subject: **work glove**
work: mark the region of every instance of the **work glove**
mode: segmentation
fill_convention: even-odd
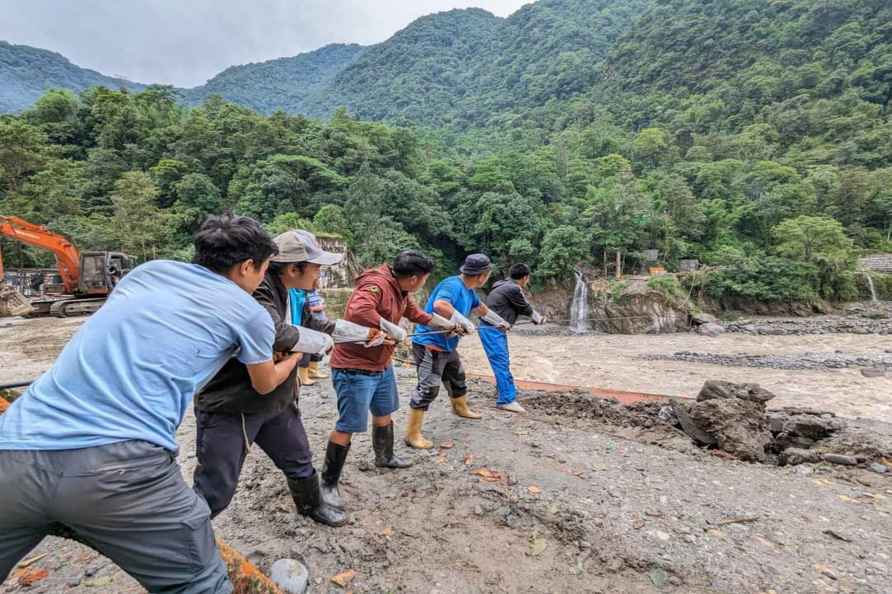
[[[473,334],[476,329],[473,323],[463,315],[457,311],[454,311],[453,315],[450,321],[459,327],[459,334],[463,336],[466,335]]]
[[[391,322],[382,317],[379,324],[381,331],[398,343],[405,341],[409,334],[399,325]]]
[[[298,327],[299,335],[299,341],[291,348],[292,352],[298,352],[312,354],[325,354],[330,352],[334,345],[332,337],[327,334],[303,327]]]
[[[511,327],[511,325],[492,310],[488,310],[484,316],[481,316],[481,320],[482,320],[495,327],[503,331],[508,331]]]
[[[537,325],[540,325],[545,323],[547,318],[543,316],[536,311],[533,311],[531,318],[533,323]]]
[[[335,328],[332,334],[335,343],[345,343],[362,344],[368,348],[379,346],[383,344],[387,337],[384,333],[377,329],[367,327],[342,319],[335,320]]]
[[[464,332],[461,325],[451,320],[449,320],[439,315],[434,313],[431,320],[427,325],[427,326],[436,330],[447,331],[450,336],[461,334]]]

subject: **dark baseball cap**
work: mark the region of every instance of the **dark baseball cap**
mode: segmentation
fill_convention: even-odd
[[[322,250],[314,234],[304,230],[289,230],[275,237],[274,241],[279,250],[278,254],[271,258],[271,262],[286,263],[295,263],[306,262],[328,266],[339,263],[345,255]]]
[[[492,267],[492,263],[488,256],[479,253],[468,255],[460,269],[460,273],[470,276],[476,276],[490,271]]]

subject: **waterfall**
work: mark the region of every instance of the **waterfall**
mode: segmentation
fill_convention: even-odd
[[[588,311],[588,287],[584,277],[579,271],[575,271],[576,283],[573,300],[570,312],[570,328],[573,333],[584,333],[590,331],[590,325]]]
[[[873,280],[871,276],[868,272],[863,272],[864,275],[867,281],[867,284],[870,291],[871,296],[871,300],[874,304],[878,302],[878,300]]]

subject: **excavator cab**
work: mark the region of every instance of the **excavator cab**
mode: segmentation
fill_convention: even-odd
[[[79,293],[86,295],[107,295],[126,274],[131,270],[133,261],[131,257],[119,252],[100,252],[82,252],[81,257],[81,274],[79,286]]]

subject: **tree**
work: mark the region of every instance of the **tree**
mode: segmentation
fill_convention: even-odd
[[[536,272],[546,278],[566,278],[570,276],[576,266],[590,255],[590,245],[591,239],[585,233],[574,227],[568,226],[560,226],[546,233],[543,240]]]
[[[25,178],[39,169],[45,161],[44,155],[47,138],[45,134],[35,127],[18,118],[0,118],[0,176],[5,181],[8,193],[15,192]]]
[[[135,171],[126,173],[116,182],[114,192],[111,197],[113,208],[113,223],[114,234],[122,250],[145,260],[157,257],[159,252],[164,253],[166,241],[170,233],[170,216],[157,207],[155,202],[158,190],[148,175],[142,172]]]

